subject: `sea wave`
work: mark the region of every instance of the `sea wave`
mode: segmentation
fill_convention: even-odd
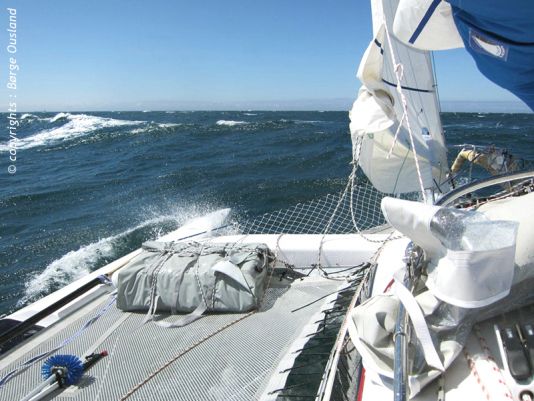
[[[161,123],[157,125],[162,128],[171,128],[180,126],[183,124],[177,123]]]
[[[216,123],[216,125],[223,126],[234,126],[238,125],[249,124],[245,121],[241,121],[227,120],[218,120]]]
[[[53,117],[49,119],[50,124],[65,120],[64,124],[58,127],[46,129],[28,137],[17,139],[17,149],[26,149],[53,144],[60,142],[69,140],[86,135],[98,129],[115,127],[133,125],[145,124],[145,121],[122,120],[83,114],[58,113]],[[0,152],[5,152],[9,151],[8,142],[0,143]]]
[[[139,134],[157,132],[168,132],[173,131],[174,128],[179,127],[185,125],[181,123],[157,123],[151,122],[143,126],[130,130],[130,133],[135,134]]]
[[[22,299],[21,298],[16,306],[20,307],[41,297],[53,290],[64,286],[88,274],[101,264],[104,259],[106,261],[121,255],[116,255],[117,249],[120,243],[137,231],[153,226],[170,221],[176,221],[176,216],[172,215],[167,215],[149,219],[138,225],[120,233],[81,247],[77,250],[71,251],[50,263],[43,271],[33,276],[25,285],[25,293]]]
[[[73,116],[69,113],[61,112],[52,117],[47,120],[52,123],[62,120],[65,120],[70,119],[68,118]]]
[[[151,207],[144,208],[139,212],[148,217],[144,221],[115,235],[104,238],[69,252],[52,262],[42,271],[36,274],[26,283],[24,296],[18,302],[16,307],[21,307],[40,298],[45,295],[78,279],[101,267],[110,261],[120,257],[131,250],[132,239],[156,239],[164,235],[166,231],[175,229],[179,226],[213,211],[213,207],[203,203],[193,203],[183,207],[174,205],[163,214],[160,209]]]
[[[26,113],[21,115],[20,120],[29,120],[38,119],[39,117],[33,114],[29,113]]]
[[[314,120],[294,120],[292,121],[296,124],[312,124],[323,123],[326,121]]]

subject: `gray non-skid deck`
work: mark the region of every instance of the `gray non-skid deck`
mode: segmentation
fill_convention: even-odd
[[[208,315],[183,328],[166,329],[152,323],[142,324],[144,314],[124,313],[113,306],[80,336],[57,353],[85,356],[88,352],[106,350],[111,354],[104,358],[89,370],[78,385],[56,392],[50,399],[101,401],[120,400],[132,389],[171,360],[200,341],[199,345],[181,356],[131,395],[128,400],[255,400],[260,397],[279,362],[314,313],[322,307],[323,301],[317,302],[294,312],[292,310],[333,292],[339,287],[339,282],[314,278],[296,281],[289,287],[275,287],[269,289],[260,310],[235,323],[244,314],[216,314]],[[74,333],[104,305],[109,301],[109,296],[104,296],[83,314],[78,314],[44,331],[30,341],[40,343],[23,354],[18,350],[17,359],[0,372],[2,376],[32,357],[53,348]],[[10,380],[0,391],[0,400],[11,401],[18,400],[41,382],[40,370],[43,362],[40,361]],[[177,316],[171,316],[164,319],[172,322]]]

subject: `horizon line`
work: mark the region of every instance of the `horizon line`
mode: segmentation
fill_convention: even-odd
[[[59,108],[48,109],[24,108],[15,112],[19,114],[30,113],[94,112],[207,112],[255,111],[272,112],[349,112],[353,101],[347,99],[343,101],[347,106],[340,104],[341,99],[337,99],[337,105],[307,105],[305,103],[315,102],[319,100],[309,100],[308,102],[300,100],[275,102],[275,101],[250,102],[249,105],[245,104],[231,105],[214,104],[209,102],[198,102],[190,107],[179,105],[173,106],[169,104],[165,106],[155,104],[150,108],[150,104],[130,106],[97,108],[89,106],[85,108],[73,108],[67,107],[63,109]],[[527,114],[534,113],[523,102],[511,100],[490,101],[460,100],[440,100],[440,112],[457,112],[471,113],[475,112],[486,113],[508,113]],[[303,103],[299,105],[295,102]]]

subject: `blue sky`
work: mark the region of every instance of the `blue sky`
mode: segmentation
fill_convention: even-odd
[[[117,0],[67,1],[25,1],[5,0],[4,5],[17,8],[17,61],[19,65],[17,96],[20,110],[29,111],[183,109],[346,109],[360,87],[355,75],[359,60],[371,38],[370,6],[365,0],[292,0],[246,1],[242,0],[162,1]],[[516,101],[514,96],[492,84],[478,73],[474,64],[463,50],[435,54],[441,101]],[[1,71],[6,74],[8,53],[2,45]],[[3,9],[0,24],[8,25],[8,13]]]

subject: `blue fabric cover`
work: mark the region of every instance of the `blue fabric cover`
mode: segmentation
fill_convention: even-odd
[[[455,23],[464,42],[465,47],[474,59],[480,71],[488,78],[497,84],[509,90],[526,103],[534,111],[534,0],[447,0],[452,6]]]

